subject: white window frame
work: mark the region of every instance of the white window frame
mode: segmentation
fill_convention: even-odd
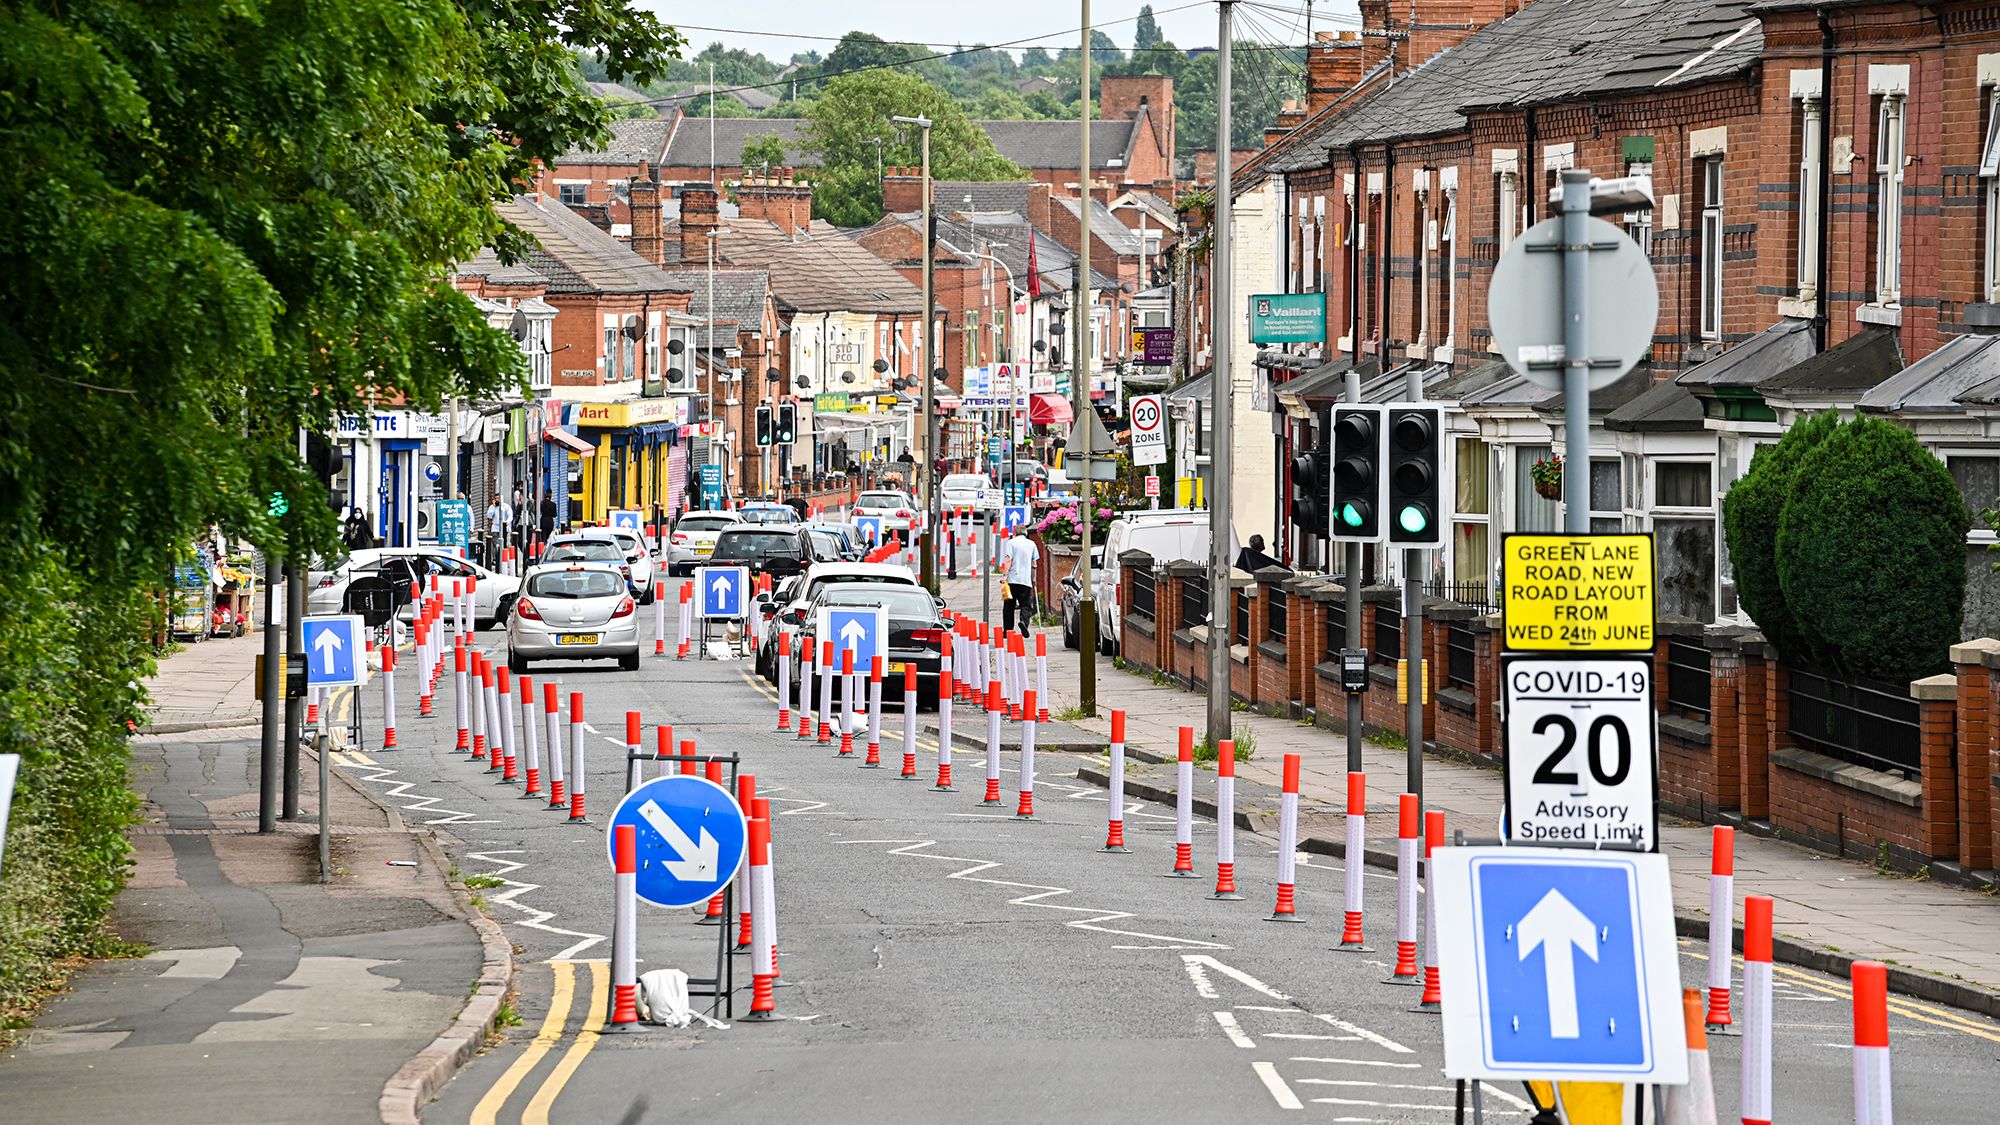
[[[661,363],[661,313],[650,311],[646,327],[645,366],[645,377],[650,380],[658,380],[663,378]]]
[[[1723,297],[1725,228],[1723,190],[1725,180],[1724,155],[1718,154],[1697,160],[1697,173],[1701,177],[1702,199],[1699,282],[1700,304],[1699,334],[1703,340],[1721,340],[1723,332],[1722,301]]]
[[[1466,581],[1460,577],[1462,544],[1466,538],[1454,530],[1462,525],[1477,525],[1486,528],[1486,556],[1478,561],[1481,574],[1489,589],[1493,588],[1494,510],[1497,502],[1495,481],[1499,479],[1500,457],[1496,447],[1476,434],[1450,433],[1453,465],[1451,478],[1453,493],[1451,520],[1454,529],[1450,542],[1452,557],[1450,566],[1445,572],[1446,580],[1455,583]],[[1486,462],[1487,494],[1484,512],[1471,513],[1460,510],[1456,493],[1459,465],[1464,459],[1465,451],[1460,442],[1476,443],[1479,457]]]
[[[1706,519],[1714,525],[1714,552],[1711,559],[1710,585],[1710,603],[1718,614],[1720,610],[1720,575],[1724,548],[1720,515],[1720,501],[1717,495],[1717,459],[1710,456],[1665,455],[1645,457],[1645,493],[1647,502],[1644,530],[1654,532],[1660,519],[1677,520]],[[1658,499],[1659,467],[1668,464],[1697,464],[1707,467],[1710,479],[1706,507],[1661,505]]]
[[[1643,253],[1650,258],[1653,250],[1653,210],[1649,209],[1624,213],[1622,219],[1627,233],[1640,248]],[[1651,161],[1631,161],[1626,164],[1625,176],[1652,178],[1654,165]]]
[[[1898,307],[1900,303],[1900,279],[1902,259],[1902,221],[1906,130],[1906,94],[1891,92],[1877,97],[1874,145],[1876,267],[1873,303],[1886,307]]]
[[[1982,182],[1984,228],[1983,235],[1983,270],[1982,299],[1989,303],[2000,303],[2000,83],[1981,87],[1987,118],[1979,172]]]

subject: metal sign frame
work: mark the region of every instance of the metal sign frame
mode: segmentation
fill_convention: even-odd
[[[733,1020],[734,982],[732,953],[736,926],[731,923],[739,914],[735,900],[735,880],[731,879],[723,886],[722,924],[714,926],[716,933],[716,974],[709,978],[688,977],[689,995],[711,998],[709,1016]],[[725,788],[734,803],[740,760],[737,754],[666,755],[642,750],[634,753],[629,748],[626,755],[625,794],[637,788],[637,776],[643,769],[643,762],[696,763],[720,762],[726,766],[727,780]]]
[[[1532,847],[1566,846],[1658,852],[1659,846],[1659,781],[1658,714],[1654,704],[1653,661],[1645,656],[1510,653],[1502,655],[1503,843]],[[1573,669],[1578,676],[1637,677],[1644,681],[1621,696],[1642,710],[1646,720],[1636,732],[1628,722],[1618,724],[1625,730],[1624,779],[1611,788],[1621,792],[1615,800],[1634,804],[1642,797],[1647,806],[1646,816],[1636,818],[1646,835],[1643,841],[1588,838],[1523,839],[1517,835],[1522,821],[1516,816],[1517,796],[1527,801],[1536,786],[1563,786],[1561,780],[1542,780],[1566,772],[1581,786],[1587,778],[1601,782],[1599,754],[1601,725],[1612,713],[1591,711],[1593,693],[1581,683],[1564,707],[1545,708],[1538,724],[1559,728],[1563,743],[1554,754],[1535,755],[1523,745],[1528,736],[1515,728],[1522,722],[1513,673],[1524,664],[1551,664]],[[1573,791],[1562,795],[1594,804],[1593,786],[1580,795]],[[1639,779],[1630,776],[1643,768],[1643,794],[1627,793]],[[1575,718],[1559,717],[1564,709],[1585,712]]]

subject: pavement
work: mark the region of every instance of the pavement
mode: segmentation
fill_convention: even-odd
[[[143,957],[94,963],[81,971],[0,1064],[10,1118],[26,1121],[144,1120],[163,1123],[415,1121],[417,1108],[483,1040],[511,974],[506,938],[447,882],[448,864],[427,832],[411,831],[397,810],[336,775],[328,792],[333,880],[319,883],[317,762],[305,753],[299,819],[266,836],[257,833],[257,729],[238,725],[252,710],[250,681],[261,638],[254,635],[193,645],[164,659],[150,686],[157,711],[189,729],[140,735],[132,741],[132,785],[142,798],[139,823],[132,828],[133,870],[109,923],[119,937],[151,948]]]
[[[1856,958],[1888,963],[1893,990],[1921,998],[2000,1016],[2000,896],[1898,875],[1883,875],[1867,864],[1833,858],[1786,841],[1738,832],[1735,837],[1735,893],[1773,896],[1777,960],[1842,975]],[[1299,836],[1302,849],[1338,856],[1345,853],[1346,752],[1345,735],[1255,712],[1238,712],[1233,724],[1254,738],[1254,756],[1236,767],[1243,782],[1278,790],[1285,753],[1302,756]],[[1108,740],[1110,708],[1125,709],[1130,752],[1163,760],[1173,754],[1180,725],[1206,728],[1204,696],[1114,667],[1109,658],[1098,658],[1099,716],[1070,719],[1069,726]],[[1496,832],[1503,800],[1500,771],[1427,754],[1421,763],[1425,805],[1446,813],[1447,830],[1490,839]],[[1706,934],[1712,827],[1662,817],[1662,850],[1672,858],[1674,894],[1683,934]],[[1368,851],[1371,864],[1393,868],[1399,796],[1404,787],[1408,759],[1404,750],[1366,741],[1362,760],[1368,776]],[[1078,704],[1078,653],[1060,647],[1060,630],[1051,630],[1049,688],[1054,709]],[[1171,800],[1173,773],[1138,761],[1128,766],[1128,785],[1161,787]],[[946,596],[956,604],[978,605],[977,583],[950,583]],[[1254,816],[1259,810],[1239,794],[1239,808]]]

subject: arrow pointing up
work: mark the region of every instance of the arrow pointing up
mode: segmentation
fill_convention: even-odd
[[[1581,950],[1594,961],[1599,957],[1597,928],[1591,920],[1557,890],[1551,889],[1516,925],[1521,940],[1519,954],[1523,961],[1539,946],[1543,952],[1551,1038],[1574,1039],[1579,1037],[1579,1017],[1573,955],[1576,950]]]
[[[317,631],[313,646],[321,656],[323,661],[323,672],[330,676],[335,672],[332,654],[344,648],[344,642],[334,629],[328,628]]]
[[[639,808],[639,814],[663,839],[679,858],[665,861],[664,865],[674,878],[683,882],[704,883],[714,881],[718,872],[720,845],[705,827],[699,830],[700,844],[689,838],[677,823],[654,800],[648,800]]]
[[[710,587],[717,593],[720,604],[727,605],[733,602],[731,594],[733,586],[726,574],[720,574],[714,578]]]
[[[867,635],[869,630],[862,626],[858,621],[850,619],[840,630],[840,635],[844,648],[852,649],[859,653],[861,639]]]

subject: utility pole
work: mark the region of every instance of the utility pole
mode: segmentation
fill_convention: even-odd
[[[1563,377],[1565,431],[1564,530],[1566,534],[1589,534],[1589,450],[1591,357],[1587,330],[1588,312],[1590,239],[1590,193],[1589,172],[1566,168],[1561,175],[1562,196],[1560,205],[1563,244],[1564,330],[1565,363]],[[1820,301],[1828,299],[1822,290]]]
[[[1214,193],[1214,224],[1211,257],[1211,317],[1216,343],[1211,392],[1212,430],[1209,515],[1211,536],[1208,575],[1211,608],[1208,641],[1207,728],[1210,746],[1232,736],[1230,678],[1231,601],[1230,579],[1233,376],[1230,363],[1235,330],[1231,270],[1232,205],[1231,82],[1233,0],[1219,2],[1219,35],[1216,68],[1217,96],[1217,169]]]
[[[1096,657],[1098,649],[1098,623],[1091,555],[1094,500],[1093,495],[1091,435],[1094,429],[1084,413],[1093,409],[1090,396],[1089,346],[1090,341],[1091,165],[1090,127],[1091,117],[1090,69],[1091,25],[1089,0],[1081,0],[1079,213],[1080,219],[1079,252],[1075,273],[1076,294],[1071,316],[1076,335],[1071,362],[1073,409],[1081,449],[1065,452],[1065,458],[1076,457],[1081,470],[1076,479],[1079,497],[1081,601],[1079,607],[1079,707],[1088,717],[1096,714]]]
[[[282,633],[275,624],[278,593],[282,571],[276,554],[266,554],[264,558],[264,613],[259,625],[264,630],[263,645],[260,781],[259,790],[259,833],[275,833],[280,805],[283,722],[283,678],[280,667]]]
[[[299,814],[300,749],[303,727],[304,699],[289,692],[285,693],[284,708],[283,786],[282,817],[288,821],[297,819]],[[303,620],[305,612],[305,579],[307,559],[295,550],[287,563],[289,572],[286,583],[286,599],[285,644],[287,669],[304,667],[306,659],[303,641]]]
[[[891,116],[894,122],[917,125],[921,130],[922,220],[924,235],[922,253],[922,304],[920,384],[920,408],[922,415],[923,449],[917,464],[922,527],[918,535],[922,584],[935,595],[939,589],[935,544],[939,514],[935,509],[937,496],[936,463],[940,454],[935,406],[934,313],[934,260],[935,220],[930,179],[930,135],[932,120],[922,116]]]

